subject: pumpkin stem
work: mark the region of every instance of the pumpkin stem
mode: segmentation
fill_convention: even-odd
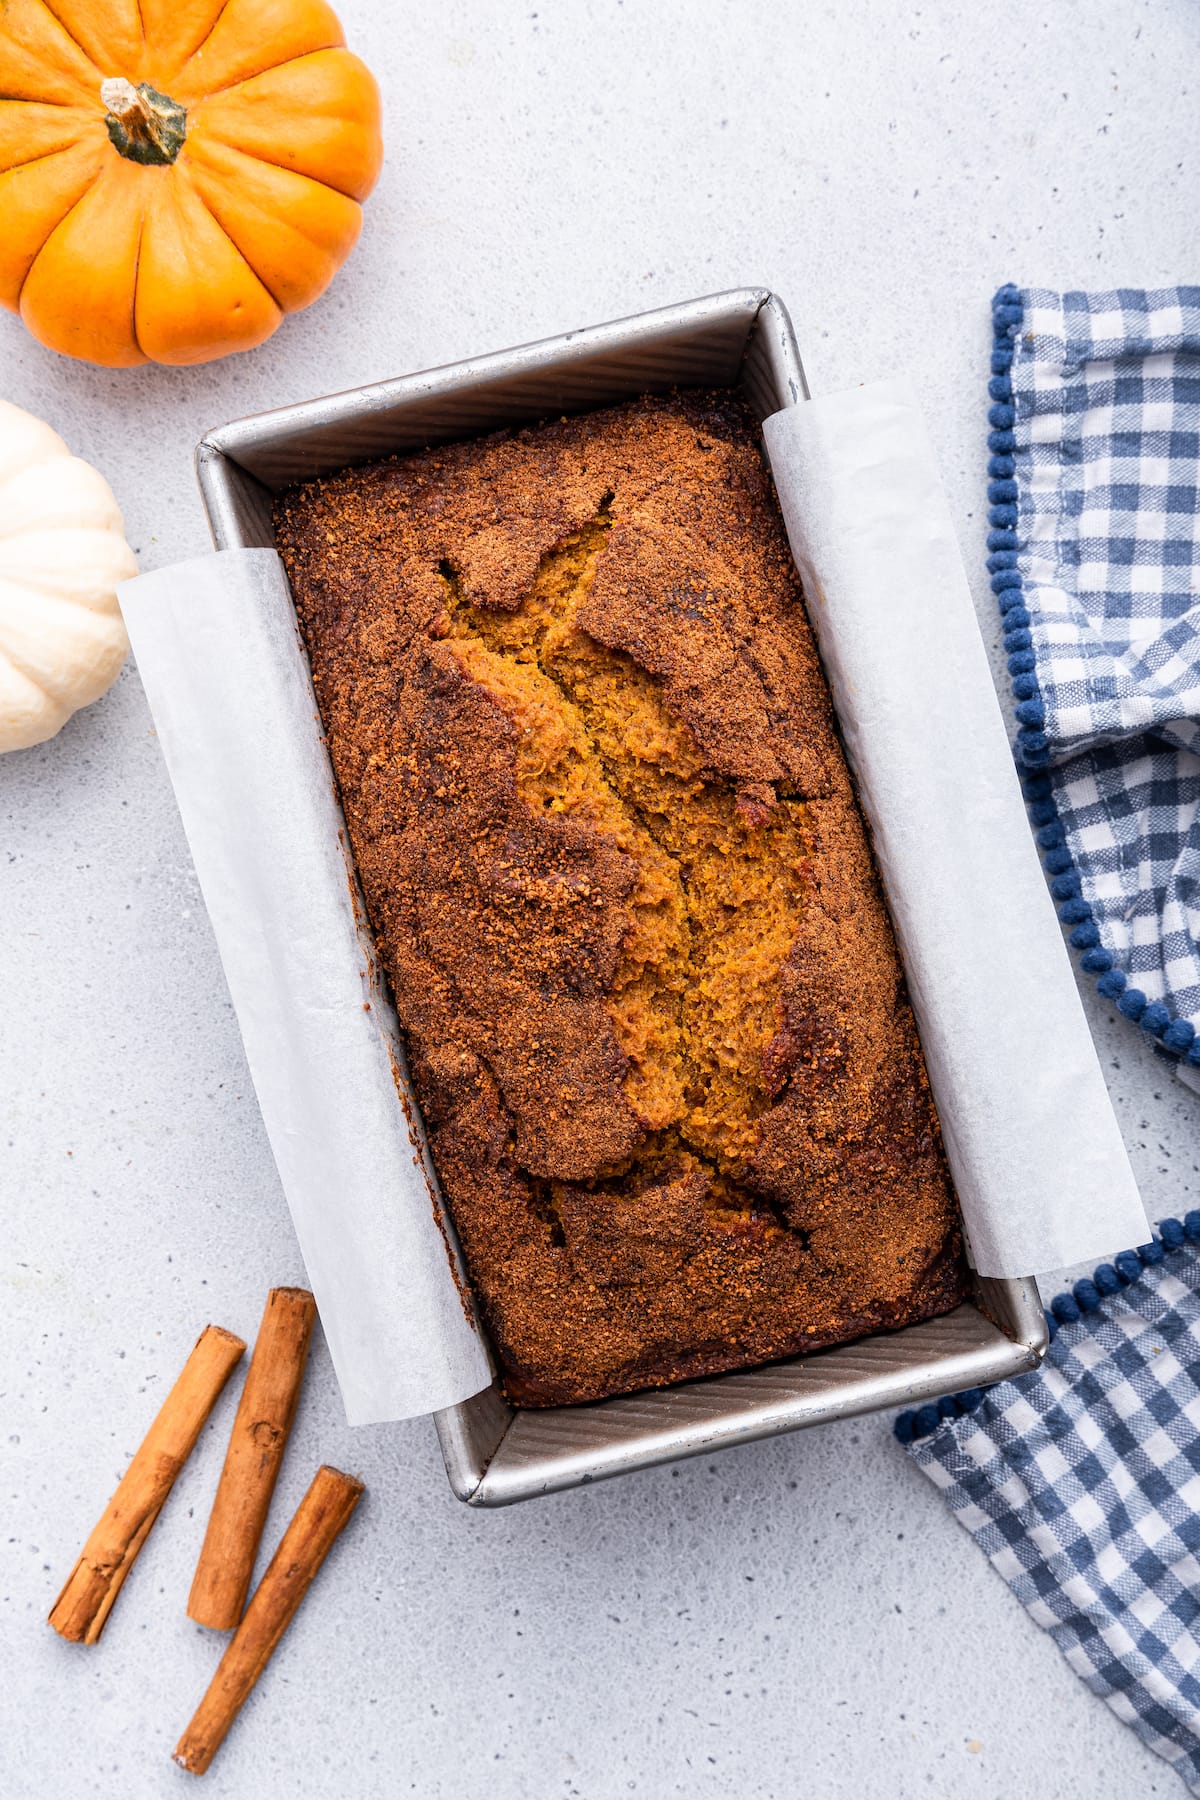
[[[186,136],[186,109],[145,82],[135,87],[125,78],[112,77],[101,81],[100,98],[106,109],[106,126],[111,142],[121,155],[132,161],[148,165],[161,165],[174,163]]]

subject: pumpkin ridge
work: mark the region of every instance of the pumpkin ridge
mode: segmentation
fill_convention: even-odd
[[[16,539],[33,539],[37,560],[19,562],[21,581],[41,586],[44,577],[57,592],[61,577],[56,559],[70,551],[67,560],[83,557],[89,568],[103,558],[107,540],[125,529],[114,496],[112,503],[114,510],[113,516],[82,523],[55,523],[45,518],[32,520],[13,531],[5,538],[6,550],[4,566],[0,567],[0,583],[11,578]],[[64,478],[70,478],[66,464],[86,459],[72,457],[68,450],[61,457]],[[87,465],[100,480],[105,479],[94,465]],[[24,555],[29,555],[29,544],[19,546]],[[33,462],[32,468],[44,466]]]
[[[178,61],[181,70],[202,50],[212,37],[228,9],[230,0],[224,0],[221,4],[210,23],[207,30],[197,43]]]
[[[137,240],[134,258],[130,305],[131,306],[130,331],[134,343],[143,356],[149,357],[141,343],[137,328],[137,305],[142,256],[142,247],[146,226],[146,210],[144,206],[139,218]]]
[[[23,290],[33,265],[62,221],[87,197],[103,165],[104,145],[90,132],[71,143],[0,172],[0,213],[5,214],[7,230],[0,246],[0,306],[20,313]],[[22,198],[21,187],[33,190]]]
[[[361,203],[356,196],[330,180],[308,174],[276,159],[264,156],[253,150],[247,150],[215,131],[210,130],[204,134],[207,141],[247,157],[268,167],[313,183],[361,208]]]
[[[309,305],[323,292],[361,234],[362,210],[357,202],[314,176],[230,145],[216,136],[196,134],[187,166],[190,182],[212,216],[279,307],[285,312]]]
[[[27,688],[32,710],[42,713],[42,720],[56,721],[48,733],[43,733],[31,742],[18,742],[10,748],[32,748],[57,733],[71,714],[61,701],[56,700],[32,677],[20,668],[8,651],[0,648],[0,705],[11,700],[13,689],[3,678],[6,670]]]
[[[141,0],[72,0],[67,9],[72,21],[59,20],[85,56],[98,68],[118,60],[135,64],[145,49],[146,33],[141,11]],[[64,4],[66,0],[46,0],[51,8]]]
[[[226,228],[200,189],[190,170],[187,175],[189,189],[197,201],[212,220],[217,229],[225,236],[236,254],[246,266],[252,276],[262,287],[281,314],[286,317],[287,309],[263,276],[255,266],[234,237]]]
[[[24,656],[6,639],[1,653],[14,669],[60,707],[67,706],[66,718],[76,709],[68,706],[68,697],[62,690],[67,680],[66,676],[49,675]],[[118,649],[125,634],[119,613],[102,612],[86,609],[89,617],[113,629],[108,644],[100,646],[114,653]],[[47,613],[71,614],[76,603],[53,593],[43,595],[42,603]],[[82,704],[89,705],[105,691],[114,677],[96,671],[103,686]],[[128,652],[127,647],[122,651],[120,668]],[[0,593],[0,617],[3,609],[3,595]]]
[[[20,169],[26,169],[39,162],[47,162],[55,157],[67,154],[78,148],[79,144],[84,141],[84,126],[79,137],[52,150],[40,152],[16,162],[8,163],[0,167],[0,177],[13,173]],[[95,123],[89,119],[88,124]]]
[[[66,37],[84,59],[99,74],[98,67],[89,53],[50,3],[50,0],[39,0],[43,8],[55,22]]]
[[[173,312],[164,303],[163,284],[155,279],[155,257],[162,263],[162,252],[169,249],[172,229],[186,237],[186,216],[190,208],[194,220],[205,219],[205,228],[221,241],[221,257],[234,259],[227,267],[225,285],[230,271],[238,276],[242,290],[233,309],[235,324],[242,330],[243,340],[233,347],[251,349],[271,335],[286,314],[196,189],[193,171],[182,162],[176,165],[174,178],[159,187],[156,208],[146,212],[146,244],[139,261],[148,268],[152,283],[143,303],[139,281],[138,311],[141,324],[137,340],[146,355],[162,363],[183,365],[206,359],[195,354],[191,339],[180,349],[149,348],[148,339],[163,330],[169,338]],[[194,333],[198,323],[211,324],[216,316],[210,310],[189,328]],[[218,291],[212,288],[204,295],[206,301]],[[264,307],[269,311],[271,323],[263,330],[267,317]],[[229,320],[221,329],[227,338]]]
[[[29,263],[17,292],[17,310],[19,311],[22,296],[32,274],[43,253],[57,232],[83,203],[91,190],[89,185],[66,210],[46,234],[40,247]],[[65,150],[52,154],[66,154]]]
[[[241,74],[234,80],[212,89],[205,88],[200,97],[194,104],[198,106],[204,101],[218,98],[230,92],[237,87],[257,79],[263,75],[287,69],[292,63],[299,62],[310,56],[331,50],[348,48],[343,40],[317,45],[277,62],[268,61],[252,72]],[[185,62],[181,67],[180,78],[176,85],[181,85],[187,66]]]
[[[22,105],[41,106],[78,111],[87,113],[90,119],[94,119],[95,115],[82,100],[58,100],[50,98],[29,99],[28,97],[0,92],[0,102]]]
[[[5,23],[0,33],[0,66],[10,73],[15,83],[13,90],[4,89],[5,97],[15,102],[68,98],[68,103],[85,104],[93,97],[97,72],[90,58],[44,0],[27,0],[10,25],[9,0],[5,0],[1,12]]]
[[[279,169],[281,173],[312,183],[357,205],[361,206],[356,197],[325,178],[315,176],[252,150],[248,150],[230,140],[220,132],[210,129],[204,130],[198,125],[192,136],[199,141],[201,151],[206,144],[211,144],[240,156],[244,156],[269,168]]]
[[[47,678],[45,672],[36,672],[25,664],[21,657],[7,646],[3,653],[11,668],[52,704],[55,715],[59,715],[59,722],[53,735],[83,706],[90,706],[106,692],[115,679],[115,674],[110,673],[104,660],[98,659],[99,665],[92,685],[100,690],[81,702],[81,707],[74,707],[61,690],[61,685]],[[119,638],[114,638],[108,648],[115,661],[116,651],[121,647]],[[115,673],[119,673],[128,655],[128,650],[124,648]],[[91,689],[82,689],[86,694]]]
[[[32,533],[52,531],[61,536],[77,530],[91,532],[116,528],[114,524],[76,526],[68,523],[42,520],[33,524],[18,523],[7,529],[0,524],[0,550],[11,547],[17,539]],[[44,466],[44,458],[42,463],[30,463],[29,468],[38,469]],[[4,485],[0,484],[0,493]]]
[[[148,360],[132,331],[126,306],[133,281],[132,251],[144,217],[147,183],[144,172],[115,155],[101,154],[99,175],[49,233],[26,273],[19,299],[20,314],[40,341],[64,354],[78,354],[75,341],[81,310],[89,333],[88,358],[110,367],[129,367]],[[98,219],[103,222],[105,255],[91,253]],[[88,282],[88,309],[80,309],[77,298]],[[95,356],[98,334],[103,354]]]
[[[254,96],[239,97],[238,90],[253,83],[282,74],[312,60],[336,55],[348,59],[343,68],[365,77],[368,90],[375,99],[376,142],[378,138],[378,97],[371,71],[354,53],[344,45],[306,52],[205,96],[194,108],[190,135],[195,143],[220,145],[287,173],[301,174],[361,208],[378,182],[381,155],[368,159],[374,166],[339,171],[324,169],[317,173],[315,164],[302,169],[248,145],[241,137],[239,128],[246,120],[238,118],[236,108],[254,102]],[[233,119],[222,118],[221,114],[234,108]]]
[[[309,56],[321,54],[332,49],[346,48],[344,45],[325,45],[301,53],[277,63],[269,63],[249,74],[241,75],[235,80],[220,87],[205,91],[201,101],[197,102],[197,107],[210,100],[215,100],[233,92],[236,88],[258,79],[265,74],[272,74],[286,70],[293,64],[304,60]]]

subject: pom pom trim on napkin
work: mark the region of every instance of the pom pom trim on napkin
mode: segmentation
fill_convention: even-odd
[[[1136,1283],[1147,1269],[1162,1264],[1167,1254],[1200,1243],[1200,1210],[1191,1210],[1182,1221],[1172,1218],[1163,1219],[1157,1227],[1158,1235],[1145,1245],[1118,1253],[1111,1262],[1098,1265],[1091,1278],[1076,1280],[1071,1291],[1060,1293],[1052,1299],[1045,1315],[1051,1343],[1062,1326],[1077,1323],[1084,1314],[1097,1312],[1105,1299]],[[977,1412],[989,1389],[973,1387],[899,1414],[893,1424],[894,1435],[904,1446],[930,1436],[945,1422]]]
[[[1039,677],[1033,625],[1018,561],[1025,546],[1020,527],[1020,492],[1017,476],[1018,401],[1012,375],[1018,336],[1025,322],[1025,302],[1020,288],[1006,283],[993,299],[993,338],[990,379],[988,491],[990,525],[987,566],[1004,627],[1004,641],[1018,727],[1014,754],[1022,773],[1022,786],[1053,897],[1083,969],[1095,977],[1098,992],[1160,1043],[1166,1053],[1200,1067],[1200,1037],[1192,1023],[1133,984],[1103,940],[1094,908],[1083,893],[1083,881],[1068,841],[1048,772],[1053,747],[1046,731],[1047,710]],[[1145,356],[1157,347],[1148,340],[1128,351]],[[1078,368],[1064,361],[1064,372],[1078,373]]]

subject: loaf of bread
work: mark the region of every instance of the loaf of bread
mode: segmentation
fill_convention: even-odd
[[[747,415],[732,394],[691,393],[635,403],[338,474],[291,490],[278,504],[277,524],[367,905],[411,1053],[412,1075],[469,1272],[514,1404],[568,1404],[791,1356],[950,1310],[966,1292],[957,1213],[902,973],[776,504]]]

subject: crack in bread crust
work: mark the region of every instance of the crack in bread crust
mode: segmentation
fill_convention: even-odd
[[[707,768],[691,733],[664,708],[658,683],[627,656],[592,640],[578,622],[611,526],[612,494],[593,520],[543,557],[529,592],[512,612],[472,607],[450,562],[444,564],[450,641],[462,669],[503,707],[517,732],[517,788],[534,811],[581,818],[610,833],[638,870],[621,957],[606,998],[618,1042],[629,1063],[623,1088],[649,1135],[619,1170],[596,1169],[597,1181],[615,1173],[627,1180],[670,1156],[709,1177],[705,1203],[724,1211],[769,1214],[771,1207],[742,1184],[757,1141],[756,1121],[772,1102],[768,1052],[782,1025],[778,980],[795,938],[813,842],[798,804],[779,805],[774,785],[761,784],[751,799]],[[552,1193],[539,1195],[538,1208],[557,1209]]]
[[[283,496],[276,517],[364,892],[404,1029],[433,1153],[512,1400],[524,1405],[575,1402],[776,1358],[948,1310],[965,1292],[957,1221],[910,1007],[774,500],[741,406],[726,395],[661,398],[328,477]]]

